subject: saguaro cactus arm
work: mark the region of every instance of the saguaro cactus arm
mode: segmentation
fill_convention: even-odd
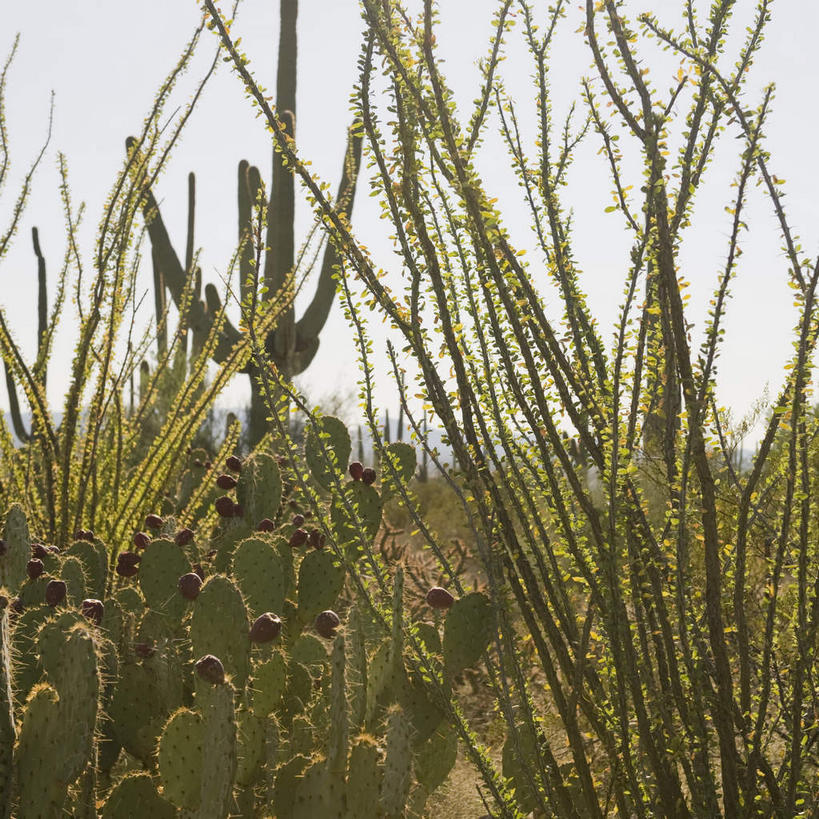
[[[163,280],[178,308],[183,302],[188,276],[180,261],[171,241],[156,200],[150,187],[144,189],[143,212],[152,246],[161,271]],[[197,299],[191,303],[188,315],[188,322],[195,335],[207,335],[212,324],[213,298],[218,304],[219,298],[214,287],[207,306]],[[222,331],[222,342],[218,346],[213,358],[220,364],[227,353],[239,339],[239,332],[229,321],[225,321]],[[137,142],[130,136],[126,141],[126,148],[130,151]],[[192,219],[193,209],[189,204],[189,224]],[[192,194],[189,186],[189,200]],[[189,238],[188,245],[193,243]]]
[[[301,318],[296,324],[295,340],[296,352],[300,355],[298,372],[303,371],[310,363],[318,347],[318,336],[328,317],[335,295],[334,271],[341,261],[334,245],[329,241],[324,254],[319,278],[314,296]],[[354,198],[358,173],[360,168],[362,139],[355,122],[349,132],[344,164],[338,194],[339,213],[349,218]]]
[[[38,264],[38,352],[36,362],[32,370],[32,375],[45,388],[47,376],[48,329],[48,306],[46,272],[46,263],[39,244],[38,228],[32,227],[32,239],[34,251]],[[20,441],[26,442],[30,440],[31,434],[24,427],[14,376],[7,362],[4,362],[10,414],[15,434]]]

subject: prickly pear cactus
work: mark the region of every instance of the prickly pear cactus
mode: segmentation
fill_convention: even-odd
[[[335,537],[338,543],[344,545],[349,557],[354,557],[360,550],[359,542],[362,535],[370,541],[375,537],[381,525],[383,505],[382,498],[374,487],[359,481],[350,481],[345,485],[346,503],[339,497],[334,497],[331,512],[331,520]]]
[[[136,815],[152,819],[175,819],[177,812],[173,805],[159,795],[153,779],[149,773],[126,774],[109,793],[102,811],[102,819],[133,819]]]
[[[411,781],[412,753],[411,744],[411,728],[402,710],[396,706],[390,710],[387,723],[387,744],[381,793],[381,806],[385,816],[392,819],[403,816],[405,806],[408,798]]]
[[[394,495],[398,494],[398,484],[393,476],[390,466],[398,472],[398,481],[407,484],[413,477],[417,467],[416,449],[407,443],[398,441],[385,445],[386,458],[382,460],[381,469],[382,474],[381,489],[382,496],[385,500]],[[389,460],[389,465],[384,461]]]
[[[371,814],[380,801],[383,773],[379,749],[374,739],[366,735],[361,735],[353,744],[349,758],[347,782],[346,819],[353,819]]]
[[[0,806],[0,816],[4,819],[10,815],[12,804],[13,762],[12,751],[16,736],[14,692],[12,678],[12,651],[9,618],[9,600],[4,594],[0,599],[1,608],[0,613]]]
[[[305,439],[305,458],[314,480],[324,489],[329,489],[333,484],[346,470],[351,452],[351,440],[346,427],[342,421],[332,416],[326,416],[308,424]]]
[[[16,593],[27,577],[26,568],[28,562],[31,557],[29,529],[24,511],[19,504],[13,504],[7,512],[3,534],[4,548],[3,553],[0,557],[0,587],[4,587],[12,593]]]
[[[93,758],[94,742],[99,696],[98,648],[93,634],[78,614],[67,612],[43,626],[38,637],[38,647],[48,682],[37,685],[30,694],[24,708],[15,756],[18,787],[18,808],[20,816],[60,816],[70,787]]]
[[[180,622],[186,609],[186,601],[177,591],[178,578],[191,571],[190,563],[183,551],[174,541],[164,538],[151,541],[142,553],[138,577],[141,590],[147,606],[153,611],[166,616],[169,622],[174,624]]]
[[[307,431],[306,458],[316,483],[323,488],[346,486],[346,507],[337,496],[318,501],[322,508],[309,525],[303,497],[288,497],[297,518],[282,522],[282,483],[277,460],[264,452],[230,460],[219,484],[220,504],[203,520],[186,517],[183,531],[169,502],[161,506],[163,520],[146,522],[151,535],[137,532],[132,546],[110,551],[88,531],[63,550],[31,543],[26,517],[17,505],[6,514],[0,563],[0,667],[0,819],[12,816],[79,816],[222,819],[230,814],[350,819],[374,814],[404,815],[413,764],[422,772],[421,754],[433,771],[443,767],[450,749],[432,735],[442,715],[422,731],[404,662],[406,624],[401,607],[401,572],[396,575],[392,635],[384,635],[374,614],[367,627],[358,605],[347,611],[343,554],[357,556],[363,537],[372,539],[381,525],[382,501],[372,471],[353,469],[347,481],[350,438],[340,420],[326,417]],[[411,476],[415,456],[401,445],[388,450],[402,481]],[[419,787],[423,797],[434,785],[432,772]],[[257,618],[274,630],[250,629]]]
[[[299,567],[298,580],[298,606],[299,616],[305,624],[321,612],[332,607],[344,584],[345,572],[330,552],[325,550],[313,550],[305,555]]]
[[[266,611],[281,612],[289,589],[287,569],[280,553],[268,538],[255,537],[246,539],[239,543],[234,552],[231,573],[234,577],[252,617],[255,617]]]
[[[197,681],[196,705],[203,717],[203,753],[200,809],[196,819],[223,819],[229,812],[237,765],[236,748],[236,731],[234,707],[234,689],[229,683],[213,685],[209,683]]]
[[[236,488],[237,499],[243,510],[243,517],[253,525],[266,518],[275,519],[281,503],[282,485],[280,473],[276,460],[268,453],[257,451],[242,463],[241,471]]]
[[[190,626],[190,638],[194,655],[198,657],[209,654],[219,657],[223,663],[226,671],[233,679],[236,686],[244,687],[249,671],[250,649],[248,616],[242,596],[236,585],[224,575],[215,575],[206,581],[194,603]]]
[[[104,545],[98,539],[92,542],[85,540],[77,540],[64,553],[66,557],[76,557],[82,564],[86,581],[86,592],[88,596],[101,600],[105,595],[108,570],[108,558]]]
[[[196,712],[189,709],[180,709],[171,716],[162,731],[159,744],[158,765],[164,796],[179,808],[194,812],[199,808],[201,801],[202,763],[204,751],[204,731],[202,717]]]
[[[491,602],[487,596],[480,592],[473,592],[455,601],[447,614],[444,630],[443,649],[444,659],[447,673],[451,678],[464,669],[476,664],[487,647],[493,633],[494,621]]]

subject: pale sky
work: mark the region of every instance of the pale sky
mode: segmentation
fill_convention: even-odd
[[[55,92],[54,133],[14,246],[0,265],[0,303],[29,356],[35,349],[36,268],[29,237],[32,225],[37,225],[53,282],[63,256],[64,238],[56,165],[57,150],[67,155],[74,201],[87,203],[83,247],[89,260],[105,197],[123,160],[125,137],[138,131],[160,82],[174,63],[199,19],[195,0],[143,0],[138,4],[116,0],[27,0],[21,4],[1,0],[3,25],[0,34],[0,55],[4,60],[18,31],[22,41],[8,83],[6,114],[13,166],[10,181],[0,197],[0,227],[8,222],[18,185],[45,134],[51,90]],[[187,172],[197,172],[197,237],[205,279],[218,282],[234,247],[236,232],[236,165],[243,157],[258,165],[269,180],[270,145],[261,121],[256,119],[235,76],[222,64],[210,84],[155,192],[176,247],[183,249]],[[819,4],[806,0],[781,0],[772,4],[773,19],[753,73],[748,100],[755,108],[764,84],[773,81],[778,87],[767,127],[772,172],[787,180],[786,210],[808,256],[815,256],[819,246],[819,166],[816,156]],[[768,384],[775,395],[788,354],[795,316],[772,208],[756,189],[749,207],[743,259],[728,310],[719,381],[719,399],[741,417]],[[297,140],[299,151],[335,189],[349,117],[348,96],[354,82],[362,25],[356,0],[302,0],[300,5]],[[605,214],[611,183],[598,153],[600,139],[591,132],[579,151],[565,197],[575,211],[575,246],[589,300],[609,335],[627,267],[629,240],[619,214]],[[683,261],[683,275],[692,282],[691,319],[699,330],[725,254],[730,218],[723,209],[729,201],[741,143],[726,134],[702,194]],[[446,56],[444,70],[467,118],[480,81],[474,61],[486,52],[492,3],[485,0],[446,0],[437,41]],[[354,391],[357,372],[351,335],[337,306],[321,336],[320,352],[300,383],[316,399],[334,390]],[[234,29],[259,81],[273,89],[278,31],[278,2],[244,0]],[[570,100],[578,97],[579,77],[593,74],[590,52],[577,32],[582,13],[574,2],[557,38],[552,73],[556,119],[562,120]],[[504,148],[495,138],[487,140],[483,168],[487,188],[504,204],[505,220],[518,247],[531,247],[530,231]],[[383,266],[397,270],[388,242],[389,224],[374,219],[377,209],[362,179],[354,210],[353,226]],[[525,123],[532,123],[534,98],[527,55],[519,35],[512,32],[502,73]],[[54,356],[48,396],[60,407],[75,336],[67,320]],[[177,105],[187,101],[216,45],[209,32],[177,95]],[[635,11],[654,9],[662,23],[678,27],[682,3],[677,0],[629,0],[626,7]],[[660,89],[669,87],[676,66],[649,44],[645,56]],[[733,54],[756,3],[738,0],[728,54]],[[398,406],[387,376],[379,379],[381,406]],[[223,399],[228,405],[242,405],[247,391],[245,377]],[[297,244],[310,223],[308,209],[302,206]],[[0,408],[7,408],[5,388],[0,386]],[[706,13],[711,1],[695,4]]]

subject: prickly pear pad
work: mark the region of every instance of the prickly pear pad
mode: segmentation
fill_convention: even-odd
[[[248,635],[249,625],[246,609],[241,594],[234,583],[225,576],[215,575],[207,580],[193,606],[190,634],[194,657],[199,657],[209,654],[215,655],[223,662],[226,672],[235,679],[237,685],[243,686],[248,676],[250,643]]]
[[[264,756],[264,724],[252,711],[242,710],[237,715],[237,757],[236,780],[237,785],[244,787],[252,785],[256,781]]]
[[[100,599],[104,598],[108,558],[103,544],[98,540],[91,542],[84,540],[78,540],[73,543],[65,553],[66,557],[76,557],[82,562],[86,579],[86,589],[90,596]]]
[[[120,676],[108,711],[114,725],[114,733],[117,740],[130,754],[146,762],[152,759],[159,734],[168,714],[162,702],[162,692],[154,676],[139,663],[125,663],[120,668]]]
[[[447,674],[452,677],[464,669],[477,663],[490,641],[494,625],[491,602],[487,596],[480,592],[473,592],[455,601],[446,616],[443,644],[444,657]]]
[[[204,728],[201,794],[201,819],[221,819],[229,814],[237,763],[236,752],[236,730],[234,706],[234,689],[230,684],[212,685],[197,680],[195,702],[202,715]]]
[[[332,416],[326,416],[308,424],[305,440],[305,458],[313,477],[321,487],[328,489],[332,486],[334,477],[338,479],[346,472],[351,452],[351,440],[346,427],[342,421]]]
[[[133,819],[137,816],[153,819],[175,819],[177,813],[174,807],[159,795],[153,780],[150,774],[141,772],[127,775],[112,789],[107,798],[102,813],[102,819]]]
[[[353,546],[346,551],[352,555],[359,551],[358,545],[362,530],[365,537],[371,540],[375,537],[381,525],[383,504],[381,496],[375,488],[361,482],[349,481],[344,487],[348,501],[354,509],[361,525],[356,525],[355,518],[349,512],[339,497],[334,497],[331,509],[331,522],[336,540],[340,545]]]
[[[73,556],[68,556],[63,559],[60,574],[61,579],[66,583],[67,591],[67,599],[70,604],[77,605],[86,597],[87,586],[85,573],[82,562],[77,558]]]
[[[343,780],[333,776],[327,768],[326,762],[322,760],[313,763],[304,773],[297,783],[292,815],[293,819],[313,819],[318,816],[324,819],[344,819],[344,805]]]
[[[250,686],[252,694],[253,709],[256,716],[260,718],[265,717],[273,712],[278,706],[285,691],[287,671],[285,660],[281,653],[275,651],[269,659],[264,662],[254,665]]]
[[[412,770],[411,731],[410,726],[402,710],[394,706],[388,714],[387,725],[387,745],[381,793],[381,804],[385,817],[402,817],[408,799]]]
[[[191,566],[182,549],[169,539],[159,539],[151,542],[143,552],[138,578],[140,588],[147,604],[152,610],[163,613],[174,622],[180,621],[186,609],[186,601],[178,592],[177,586],[179,577],[191,571]]]
[[[243,517],[254,526],[264,518],[275,519],[281,502],[282,486],[279,468],[274,458],[269,454],[257,451],[244,461],[236,489],[237,498],[243,509]]]
[[[268,611],[281,614],[286,592],[286,577],[280,554],[268,539],[256,538],[247,538],[238,544],[233,556],[232,575],[237,582],[252,618]]]
[[[308,622],[317,616],[320,612],[333,606],[343,587],[345,576],[344,568],[338,564],[332,554],[326,550],[312,550],[305,555],[299,568],[298,591],[298,604],[299,616],[303,622]]]
[[[179,808],[193,810],[199,807],[201,782],[204,728],[199,714],[189,709],[179,709],[170,718],[163,729],[159,745],[158,762],[164,795]]]
[[[60,814],[65,798],[68,784],[51,775],[43,777],[43,770],[51,772],[59,765],[59,738],[53,733],[59,722],[59,698],[55,689],[45,683],[33,688],[25,706],[16,749],[17,777],[19,802],[18,807],[19,816],[51,816]]]
[[[347,799],[348,817],[366,816],[372,812],[374,807],[379,803],[383,773],[380,761],[378,748],[373,740],[365,735],[357,739],[351,750],[348,767],[347,784]]]
[[[30,536],[25,514],[20,504],[15,503],[10,508],[7,514],[3,534],[6,545],[6,553],[0,557],[0,587],[4,587],[15,594],[26,578],[26,566],[31,555],[30,550]]]
[[[12,662],[11,639],[9,624],[9,601],[0,612],[0,805],[10,806],[12,797],[13,767],[12,751],[16,735],[14,707],[14,690],[12,684]],[[7,817],[9,808],[0,808],[0,816]]]
[[[407,484],[413,478],[417,465],[416,450],[410,445],[401,441],[388,444],[385,448],[386,456],[398,472],[398,478],[402,484]],[[394,495],[398,494],[397,484],[387,463],[382,463],[381,470],[381,478],[382,496],[385,500]]]
[[[416,752],[414,770],[416,779],[430,794],[446,780],[456,761],[458,746],[458,738],[457,731],[453,725],[447,721],[443,721],[430,738],[426,740]]]

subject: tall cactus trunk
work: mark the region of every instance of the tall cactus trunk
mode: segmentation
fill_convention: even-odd
[[[157,339],[157,354],[160,359],[167,351],[166,291],[157,248],[152,246],[152,260]]]
[[[266,299],[275,298],[280,294],[295,263],[295,191],[293,173],[285,167],[280,155],[274,148],[272,152],[272,181],[268,210],[266,245],[268,249],[265,260],[264,278],[267,288]],[[280,30],[277,67],[276,98],[277,111],[284,122],[289,136],[295,140],[297,73],[297,30],[298,0],[280,0]],[[289,382],[297,370],[294,360],[296,341],[295,309],[292,302],[282,315],[275,330],[267,340],[268,352],[272,354],[283,377]],[[266,410],[257,379],[251,378],[252,385],[249,442],[252,448],[263,436],[267,426]],[[287,402],[280,402],[282,420],[287,427],[289,419],[289,406]]]
[[[193,228],[195,189],[192,173],[188,185],[188,231],[184,267],[172,243],[152,191],[146,187],[143,209],[152,246],[156,251],[161,280],[156,286],[167,289],[178,309],[183,302],[192,272],[194,293],[186,319],[193,337],[192,352],[194,356],[200,352],[220,306],[218,291],[211,284],[205,287],[205,302],[201,300],[202,287],[201,272],[194,262]],[[319,335],[326,322],[335,297],[334,272],[340,261],[335,249],[328,242],[313,296],[303,315],[297,320],[293,303],[281,315],[278,326],[265,338],[266,351],[285,381],[289,381],[309,367],[319,346]],[[286,300],[286,286],[295,264],[295,193],[293,176],[273,150],[273,175],[268,204],[263,275],[267,290],[265,298]],[[295,135],[298,0],[281,0],[277,85],[277,111],[291,137]],[[240,164],[238,186],[240,241],[251,240],[240,255],[240,289],[244,297],[253,271],[254,250],[253,241],[262,239],[254,233],[254,205],[264,189],[258,169],[243,160]],[[348,218],[351,212],[361,157],[361,135],[355,122],[349,131],[336,203],[340,213]],[[267,409],[262,398],[255,364],[249,363],[243,371],[251,378],[251,395],[246,441],[252,447],[261,440],[268,428]],[[239,331],[227,320],[213,355],[215,361],[222,362],[241,335]],[[134,149],[135,141],[131,137],[125,142],[128,150]],[[277,402],[286,416],[288,412],[287,402]]]

